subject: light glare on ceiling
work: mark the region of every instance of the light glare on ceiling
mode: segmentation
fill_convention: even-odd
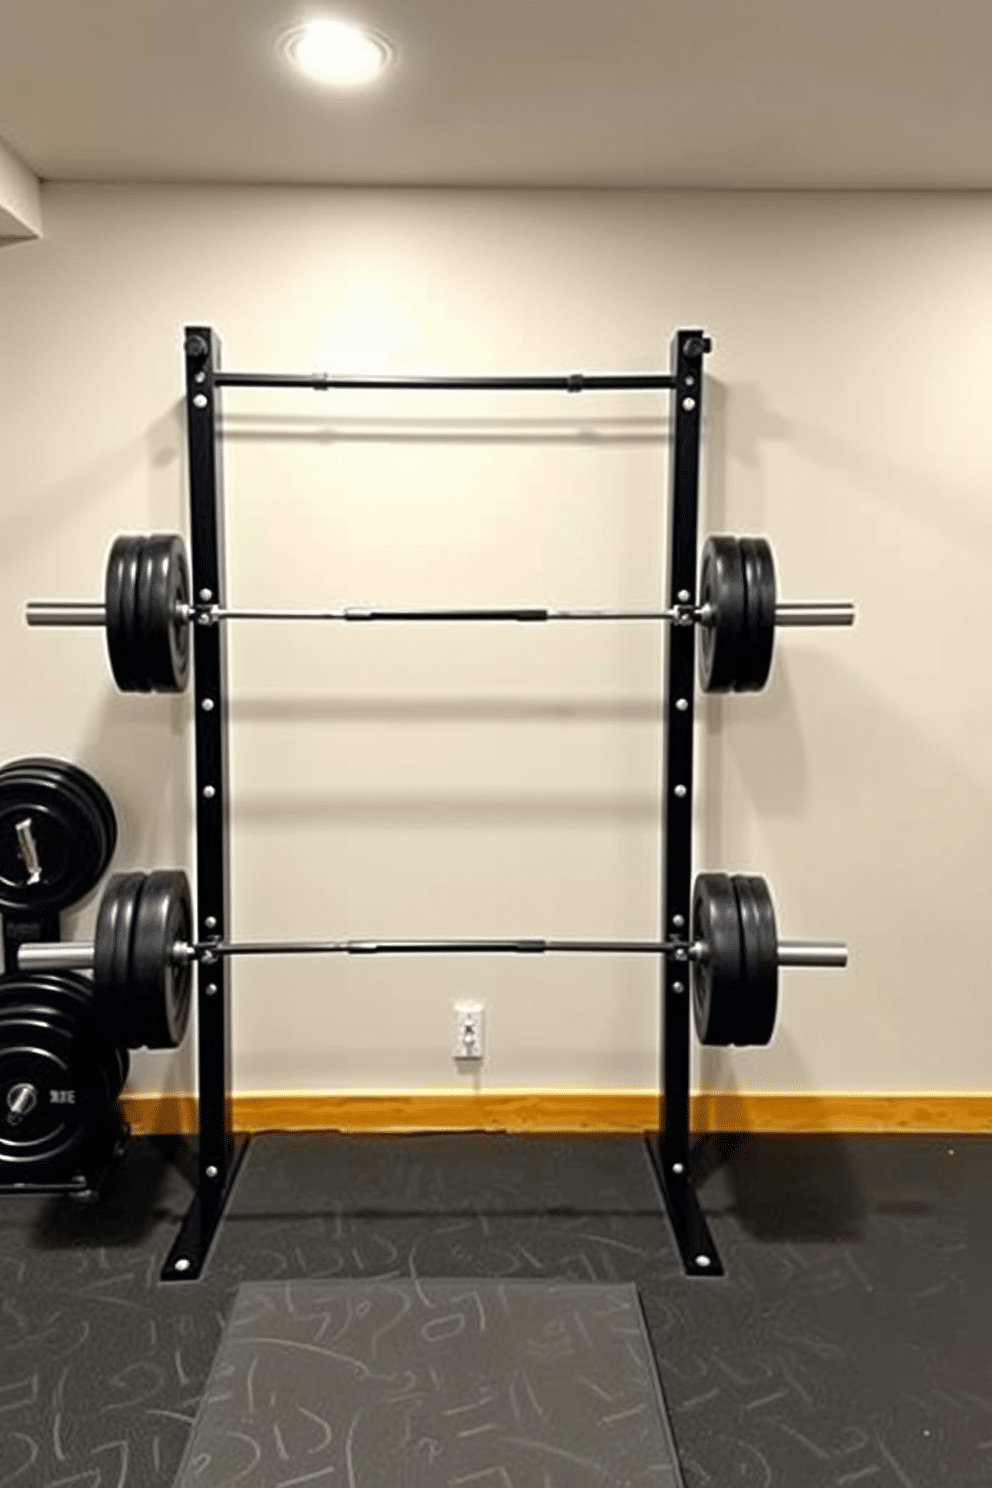
[[[392,58],[392,48],[385,38],[370,31],[336,20],[320,19],[294,29],[283,39],[282,48],[285,55],[306,76],[328,85],[354,86],[370,82],[382,73]]]

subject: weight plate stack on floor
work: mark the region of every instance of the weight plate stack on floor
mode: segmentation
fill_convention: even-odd
[[[115,1104],[128,1074],[127,1052],[97,1037],[93,1019],[93,988],[87,980],[68,973],[49,972],[29,975],[17,973],[0,977],[0,1184],[69,1182],[93,1158],[102,1163],[123,1129]]]
[[[83,769],[58,759],[38,757],[16,760],[0,769],[0,909],[10,914],[53,914],[82,899],[102,877],[117,845],[117,824],[112,804],[98,782]]]
[[[109,880],[101,900],[94,938],[94,985],[99,1029],[104,1036],[129,1048],[176,1048],[181,1042],[188,1025],[192,990],[192,965],[173,960],[174,945],[192,941],[192,900],[187,876],[179,870],[162,870],[146,874],[138,871],[116,875]]]

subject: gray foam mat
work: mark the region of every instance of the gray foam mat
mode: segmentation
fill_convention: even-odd
[[[313,1484],[336,1488],[671,1488],[683,1487],[635,1285],[452,1280],[250,1282],[241,1286],[217,1353],[175,1488],[295,1488]]]

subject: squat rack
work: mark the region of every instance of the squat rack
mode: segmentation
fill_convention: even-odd
[[[594,375],[471,377],[379,377],[222,371],[220,341],[212,326],[187,326],[184,340],[190,512],[190,554],[194,603],[225,606],[224,518],[219,389],[226,387],[484,391],[668,391],[674,397],[670,501],[668,607],[695,605],[704,357],[712,343],[701,330],[679,329],[671,341],[669,373]],[[722,1275],[719,1256],[696,1196],[690,1171],[690,1084],[689,949],[691,902],[695,624],[670,624],[665,667],[662,936],[687,943],[685,951],[662,957],[663,1034],[658,1128],[645,1137],[686,1274]],[[232,1119],[230,990],[225,959],[197,965],[198,1085],[198,1142],[196,1190],[161,1273],[163,1280],[192,1280],[200,1275],[249,1139],[234,1136]],[[198,938],[224,940],[229,926],[228,698],[225,626],[194,625],[196,925]]]

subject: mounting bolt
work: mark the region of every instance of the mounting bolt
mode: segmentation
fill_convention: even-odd
[[[681,589],[678,593],[677,597],[678,601],[684,603],[690,601],[690,591],[686,589]]]
[[[684,984],[680,981],[675,981],[672,985],[672,991],[676,994],[682,994],[684,991]]]
[[[202,703],[202,710],[206,712],[211,712],[214,708],[214,701],[210,698],[205,698]]]
[[[683,410],[690,412],[696,408],[696,400],[690,396],[683,398],[682,405]]]
[[[217,921],[215,916],[210,915],[205,917],[204,924],[206,929],[211,930],[216,929]]]
[[[218,989],[216,983],[210,983],[206,985],[205,992],[207,996],[212,996],[216,994]]]
[[[208,399],[206,395],[202,393],[198,393],[193,398],[193,403],[196,408],[201,410],[206,408],[208,405]]]
[[[672,916],[672,925],[677,928],[681,928],[686,923],[683,915],[677,913]]]
[[[680,1176],[684,1171],[684,1165],[680,1162],[672,1163],[672,1172]]]
[[[194,357],[206,357],[209,352],[209,346],[205,338],[198,335],[192,335],[186,338],[185,345],[185,351],[187,356]]]
[[[202,793],[205,799],[213,799],[215,795],[215,789],[212,785],[208,785],[203,788]]]
[[[695,1264],[702,1268],[709,1268],[712,1263],[710,1257],[705,1254],[700,1254],[695,1257]]]
[[[191,1263],[186,1257],[180,1257],[174,1264],[174,1269],[178,1272],[185,1272],[189,1270]]]
[[[674,788],[674,795],[678,798],[684,798],[687,793],[687,789],[685,785],[681,784],[677,784]]]
[[[697,360],[712,350],[712,340],[708,337],[690,337],[684,344],[684,355],[689,359]]]
[[[218,1174],[218,1168],[214,1165],[211,1164],[206,1167],[205,1172],[206,1176],[211,1179],[217,1178]]]
[[[199,595],[200,600],[204,602],[208,602],[212,600],[213,596],[212,590],[208,588],[201,588]]]
[[[675,706],[677,711],[684,712],[687,710],[689,705],[687,699],[684,698],[680,698],[676,700]],[[204,705],[206,708],[206,703]]]

